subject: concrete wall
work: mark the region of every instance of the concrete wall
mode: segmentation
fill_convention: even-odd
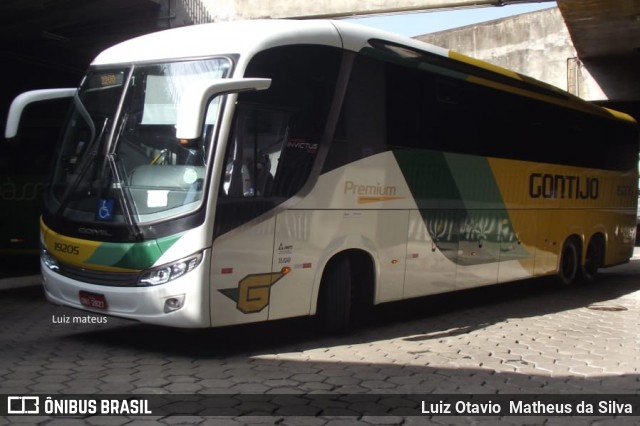
[[[171,12],[173,19],[172,26],[176,27],[188,25],[199,24],[214,22],[214,21],[209,12],[201,0],[180,0],[172,3],[174,8]]]
[[[465,54],[521,73],[568,91],[588,100],[599,100],[608,99],[598,82],[594,79],[585,66],[577,58],[577,54],[566,26],[558,7],[460,28],[416,37],[420,40]]]

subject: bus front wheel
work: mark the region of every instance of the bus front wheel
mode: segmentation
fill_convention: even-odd
[[[351,311],[351,271],[349,258],[345,256],[340,257],[332,260],[327,266],[322,277],[318,299],[317,319],[319,322],[319,326],[324,332],[335,333],[346,332],[350,323]]]

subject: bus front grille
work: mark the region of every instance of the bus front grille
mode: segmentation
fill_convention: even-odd
[[[137,286],[139,272],[116,272],[94,271],[63,264],[59,264],[59,268],[57,272],[64,276],[75,280],[98,285],[122,287],[132,287]]]

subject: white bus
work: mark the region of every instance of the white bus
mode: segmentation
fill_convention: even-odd
[[[381,303],[556,273],[564,284],[593,279],[599,268],[627,262],[633,251],[636,219],[638,138],[635,121],[624,114],[591,105],[564,92],[514,73],[414,40],[337,21],[264,20],[190,26],[142,36],[109,48],[96,57],[78,88],[27,92],[16,99],[10,111],[6,137],[16,135],[23,106],[42,99],[71,97],[73,101],[46,187],[41,226],[41,264],[45,294],[49,302],[98,313],[174,327],[213,327],[315,314],[328,330],[347,328],[354,305]]]

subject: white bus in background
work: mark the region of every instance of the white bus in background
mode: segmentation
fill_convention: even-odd
[[[564,92],[528,78],[424,43],[338,21],[264,21],[196,25],[142,36],[107,49],[93,61],[78,89],[44,90],[25,93],[12,104],[6,136],[16,135],[21,108],[40,99],[72,97],[73,105],[53,161],[55,166],[47,184],[41,221],[42,269],[45,296],[53,303],[144,322],[179,327],[212,327],[316,314],[327,329],[346,329],[354,306],[380,303],[555,273],[564,284],[593,279],[598,269],[629,261],[634,247],[638,148],[636,123],[624,114],[590,105]]]

